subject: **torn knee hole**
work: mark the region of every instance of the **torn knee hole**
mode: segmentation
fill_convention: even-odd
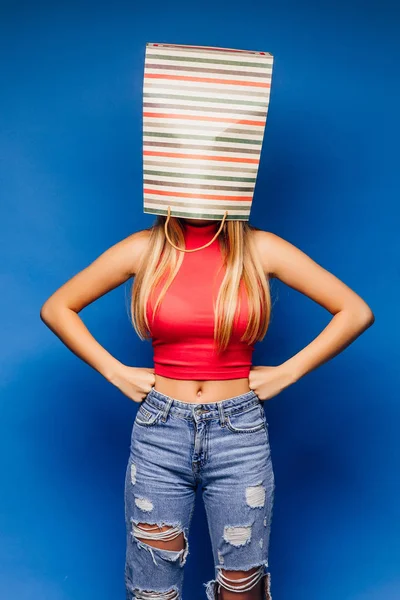
[[[149,590],[143,590],[135,589],[134,594],[134,599],[137,600],[178,600],[179,596],[177,589],[172,589],[166,592],[156,592]]]
[[[140,548],[148,550],[152,557],[153,561],[157,566],[158,560],[175,562],[182,567],[185,563],[189,552],[188,540],[186,535],[180,525],[168,525],[156,523],[152,524],[132,521],[132,534]]]
[[[218,583],[226,589],[233,592],[242,592],[251,590],[263,577],[264,569],[264,564],[247,571],[229,571],[222,569],[218,569],[218,574],[217,579]]]
[[[174,542],[168,544],[168,548],[172,550],[180,550],[184,548],[185,539],[181,528],[178,526],[151,524],[139,522],[140,523],[133,523],[133,533],[136,538],[142,540],[140,541],[147,540],[163,542],[162,545],[154,544],[157,547],[161,547],[165,548],[166,546],[165,542]]]

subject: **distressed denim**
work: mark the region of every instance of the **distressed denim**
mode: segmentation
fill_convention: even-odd
[[[268,554],[275,485],[269,441],[268,424],[262,402],[253,391],[212,403],[190,403],[177,400],[158,391],[153,387],[138,408],[133,425],[125,483],[126,556],[125,571],[126,600],[182,600],[184,566],[189,552],[188,534],[195,503],[196,490],[200,483],[207,518],[215,569],[215,579],[204,583],[207,600],[217,600],[222,587],[235,592],[251,590],[261,579],[262,599],[271,600]],[[182,533],[185,540],[178,551],[156,547],[156,540],[172,540]],[[227,571],[247,571],[251,569],[252,573],[235,580]]]

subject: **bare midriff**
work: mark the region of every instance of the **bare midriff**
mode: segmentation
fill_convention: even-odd
[[[250,391],[248,378],[229,379],[219,380],[193,380],[175,379],[162,376],[156,374],[154,389],[173,398],[184,402],[199,403],[210,403],[220,401],[232,397],[237,396]]]

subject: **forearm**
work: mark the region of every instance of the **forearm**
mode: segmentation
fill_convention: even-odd
[[[110,381],[114,375],[123,364],[114,357],[95,339],[76,312],[66,307],[51,307],[41,311],[40,315],[43,321],[60,339],[71,351]]]
[[[326,362],[338,354],[348,346],[365,330],[374,322],[374,316],[368,313],[365,315],[349,311],[343,310],[333,316],[330,322],[314,340],[300,351],[281,365],[282,370],[290,374],[291,378],[294,382]]]

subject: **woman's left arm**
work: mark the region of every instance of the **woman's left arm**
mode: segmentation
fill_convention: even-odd
[[[292,288],[304,294],[328,310],[333,316],[329,323],[315,339],[295,355],[277,367],[256,366],[251,369],[249,379],[250,388],[254,390],[262,401],[274,396],[284,389],[341,352],[374,323],[375,318],[371,309],[365,301],[342,281],[325,269],[294,245],[271,232],[258,230],[254,239],[265,273],[280,280]]]

